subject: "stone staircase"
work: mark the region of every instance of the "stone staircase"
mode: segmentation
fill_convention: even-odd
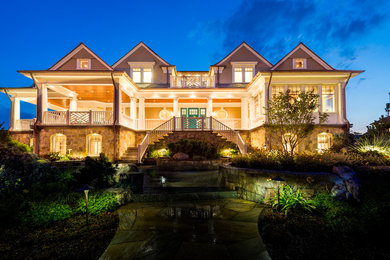
[[[128,147],[126,151],[122,157],[121,156],[121,161],[136,163],[137,162],[138,152],[138,148],[136,147]]]

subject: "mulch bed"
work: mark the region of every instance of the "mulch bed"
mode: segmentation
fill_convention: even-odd
[[[30,229],[26,228],[16,228],[8,229],[0,233],[0,259],[94,259],[98,259],[107,247],[114,235],[118,225],[118,217],[116,213],[107,212],[96,216],[90,216],[89,221],[89,231],[85,224],[85,215],[74,216],[67,220],[57,222],[47,227]]]

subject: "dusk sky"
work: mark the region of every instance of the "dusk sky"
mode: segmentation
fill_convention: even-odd
[[[210,65],[216,63],[244,40],[273,64],[279,60],[300,42],[304,43],[332,66],[338,69],[348,69],[365,70],[366,72],[351,80],[347,88],[347,117],[354,126],[353,131],[365,132],[368,124],[384,113],[385,103],[389,102],[390,83],[388,78],[390,74],[390,1],[349,0],[303,1],[240,1],[214,0],[202,1],[38,1],[2,1],[0,5],[0,28],[1,32],[0,51],[0,87],[20,87],[32,85],[32,81],[15,71],[20,70],[47,69],[82,41],[110,65],[120,58],[140,41],[144,42],[164,59],[177,66],[177,70],[208,70]],[[0,94],[0,122],[5,121],[8,127],[10,102],[5,94]],[[22,118],[35,118],[35,106],[22,103]]]

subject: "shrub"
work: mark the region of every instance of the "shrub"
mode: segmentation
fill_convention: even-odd
[[[310,200],[303,197],[301,190],[298,188],[294,188],[289,185],[285,185],[280,188],[279,189],[279,202],[277,195],[271,199],[271,203],[273,208],[276,208],[281,210],[284,211],[285,215],[287,215],[288,211],[292,209],[301,209],[309,211],[312,211],[315,207],[313,201]]]
[[[114,176],[116,172],[117,167],[108,159],[104,153],[101,153],[99,157],[97,158],[86,157],[85,161],[85,165],[79,172],[75,174],[76,179],[79,185],[81,186],[85,184],[89,184],[97,188],[103,188],[109,186],[113,181]]]
[[[19,218],[22,224],[29,226],[44,226],[56,221],[63,220],[69,218],[72,214],[72,210],[69,205],[52,202],[40,202],[38,203],[30,203],[29,208],[26,212],[22,211],[19,214]]]
[[[170,150],[172,155],[173,155],[180,152],[187,154],[190,158],[194,158],[194,154],[196,156],[200,156],[204,157],[208,159],[213,159],[218,158],[217,147],[206,142],[197,140],[189,139],[180,139],[178,142],[174,143],[170,143],[168,144],[169,152]]]
[[[112,211],[116,210],[119,205],[118,200],[115,194],[111,193],[93,193],[89,195],[88,203],[88,207],[89,213],[93,215],[97,215],[103,212],[108,211]],[[79,212],[86,213],[86,204],[84,196],[83,198],[78,199],[77,207],[77,211]]]

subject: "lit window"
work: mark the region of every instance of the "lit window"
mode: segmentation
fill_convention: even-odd
[[[253,68],[245,68],[245,82],[250,82],[252,80],[253,76]]]
[[[132,68],[132,77],[134,82],[139,83],[152,83],[152,68],[147,68],[141,67],[143,68]]]
[[[246,83],[250,82],[253,78],[253,68],[251,67],[235,67],[234,70],[234,83]]]
[[[77,68],[80,69],[90,69],[91,61],[90,59],[78,59],[77,62],[78,60]]]
[[[234,82],[237,83],[242,83],[243,81],[242,68],[234,68]]]
[[[290,133],[287,133],[282,136],[282,141],[283,147],[285,152],[290,153],[291,153],[292,146],[295,146],[296,149],[297,147],[296,145],[297,139],[295,135]]]
[[[139,83],[141,82],[141,68],[133,68],[133,72],[132,70],[133,74],[132,72],[133,80],[134,82]]]
[[[99,156],[101,152],[102,148],[102,136],[99,134],[94,133],[87,136],[87,152],[88,156]]]
[[[294,59],[293,62],[294,63],[293,66],[295,69],[305,69],[306,67],[306,59]]]
[[[292,98],[297,99],[299,95],[299,94],[301,91],[301,87],[299,86],[290,86],[288,87],[289,93],[289,94]]]
[[[62,155],[65,155],[66,153],[66,136],[63,134],[58,133],[60,134],[55,134],[51,136],[50,143],[50,152],[54,153],[58,153]]]
[[[328,133],[320,133],[317,137],[318,148],[318,152],[321,153],[329,149],[331,149],[330,148],[332,144],[332,134]]]
[[[323,86],[322,89],[322,100],[323,112],[335,112],[334,103],[334,86]]]
[[[152,81],[152,69],[150,68],[144,68],[143,71],[143,82],[146,83],[151,83]]]

